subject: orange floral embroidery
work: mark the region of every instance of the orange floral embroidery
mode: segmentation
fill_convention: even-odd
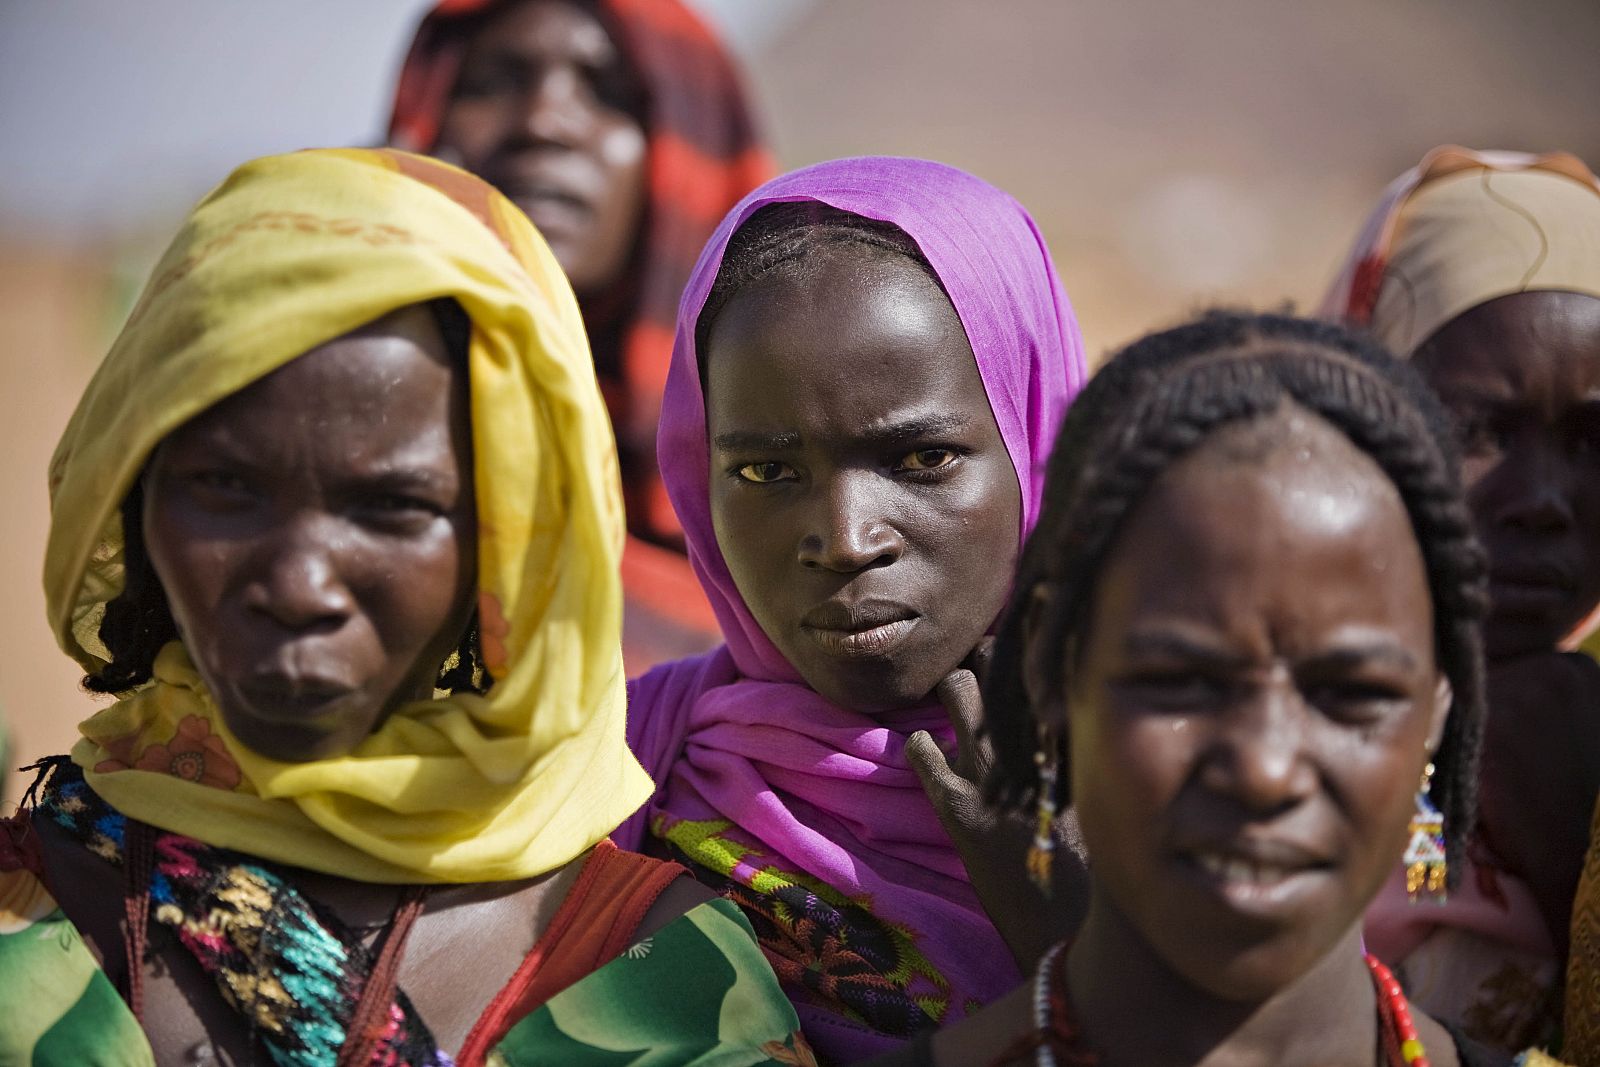
[[[95,773],[108,773],[131,769],[135,759],[135,750],[141,734],[136,732],[103,743],[103,747],[111,758],[96,763],[93,769]]]
[[[237,764],[228,752],[221,738],[212,733],[208,722],[199,715],[189,715],[180,721],[177,731],[169,743],[147,746],[132,765],[136,769],[169,774],[179,778],[230,791],[240,783],[241,775]],[[97,772],[112,761],[106,761],[96,767]]]
[[[502,677],[508,661],[508,654],[505,641],[510,632],[510,624],[505,617],[499,597],[487,592],[480,592],[478,600],[479,636],[484,663],[492,677]]]
[[[790,1038],[790,1043],[775,1041],[768,1041],[761,1046],[760,1051],[775,1063],[793,1065],[797,1067],[819,1067],[817,1059],[802,1034],[797,1030]]]

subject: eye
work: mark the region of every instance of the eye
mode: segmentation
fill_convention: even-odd
[[[244,493],[249,487],[245,479],[238,474],[227,470],[211,469],[196,471],[189,476],[190,483],[199,489],[222,493]]]
[[[1217,705],[1227,698],[1229,685],[1226,679],[1208,673],[1193,671],[1152,671],[1145,673],[1136,673],[1116,683],[1116,687],[1130,703],[1157,711],[1193,710]]]
[[[958,458],[955,448],[941,448],[922,449],[909,453],[901,459],[895,470],[901,471],[932,471],[948,466]]]
[[[757,484],[769,484],[777,482],[795,480],[798,474],[787,464],[774,461],[744,464],[735,470],[736,476],[747,482]]]
[[[1303,695],[1308,703],[1333,719],[1351,722],[1371,722],[1393,713],[1406,703],[1409,695],[1403,686],[1382,682],[1355,680],[1345,680],[1309,684],[1303,687]]]
[[[515,65],[502,61],[487,60],[473,65],[462,71],[452,94],[457,99],[474,99],[512,95],[521,91],[525,82],[525,77]]]
[[[584,76],[593,99],[603,107],[632,116],[643,112],[642,94],[630,70],[618,61],[601,66],[585,68]]]

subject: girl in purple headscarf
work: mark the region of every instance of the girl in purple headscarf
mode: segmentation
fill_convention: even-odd
[[[932,691],[979,645],[1005,603],[1019,550],[1038,513],[1046,453],[1063,412],[1087,375],[1077,323],[1036,226],[1014,199],[971,175],[932,161],[864,157],[821,164],[769,181],[728,214],[700,257],[681,304],[658,441],[661,473],[686,535],[690,559],[718,617],[727,645],[705,656],[661,666],[631,684],[629,738],[659,791],[616,835],[620,845],[672,856],[745,907],[818,1052],[834,1063],[861,1059],[961,1017],[1019,982],[1018,965],[986,914],[904,748],[922,730],[950,752],[956,732]]]

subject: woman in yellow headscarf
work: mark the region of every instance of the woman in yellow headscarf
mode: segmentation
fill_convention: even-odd
[[[1510,1049],[1549,1039],[1558,1016],[1569,920],[1600,776],[1600,669],[1591,657],[1600,615],[1600,180],[1573,155],[1480,152],[1445,145],[1389,186],[1328,298],[1325,312],[1369,329],[1416,368],[1445,402],[1462,436],[1463,476],[1476,533],[1489,554],[1490,613],[1484,628],[1491,709],[1483,749],[1480,827],[1458,887],[1441,907],[1412,907],[1401,870],[1367,913],[1367,944],[1399,972],[1416,1002],[1482,1040]],[[1600,859],[1596,856],[1586,904],[1579,904],[1572,923],[1572,991],[1586,990],[1587,1007],[1568,999],[1566,1059],[1600,1063]]]
[[[676,866],[616,851],[605,837],[652,789],[625,746],[617,565],[623,534],[615,453],[573,294],[528,220],[487,185],[451,167],[397,152],[328,150],[258,160],[237,170],[186,221],[70,423],[50,469],[53,521],[45,572],[51,620],[62,646],[87,670],[86,686],[119,698],[85,722],[70,760],[47,761],[36,805],[0,830],[0,1059],[36,1063],[249,1062],[264,1053],[282,1065],[609,1062],[649,1051],[652,1063],[803,1063],[795,1019],[737,910],[697,889]]]

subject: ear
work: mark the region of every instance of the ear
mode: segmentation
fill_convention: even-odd
[[[1442,736],[1453,704],[1453,688],[1447,676],[1441,672],[1437,680],[1434,695],[1434,705],[1431,718],[1427,743],[1427,750],[1431,756],[1436,753],[1442,740]]]

